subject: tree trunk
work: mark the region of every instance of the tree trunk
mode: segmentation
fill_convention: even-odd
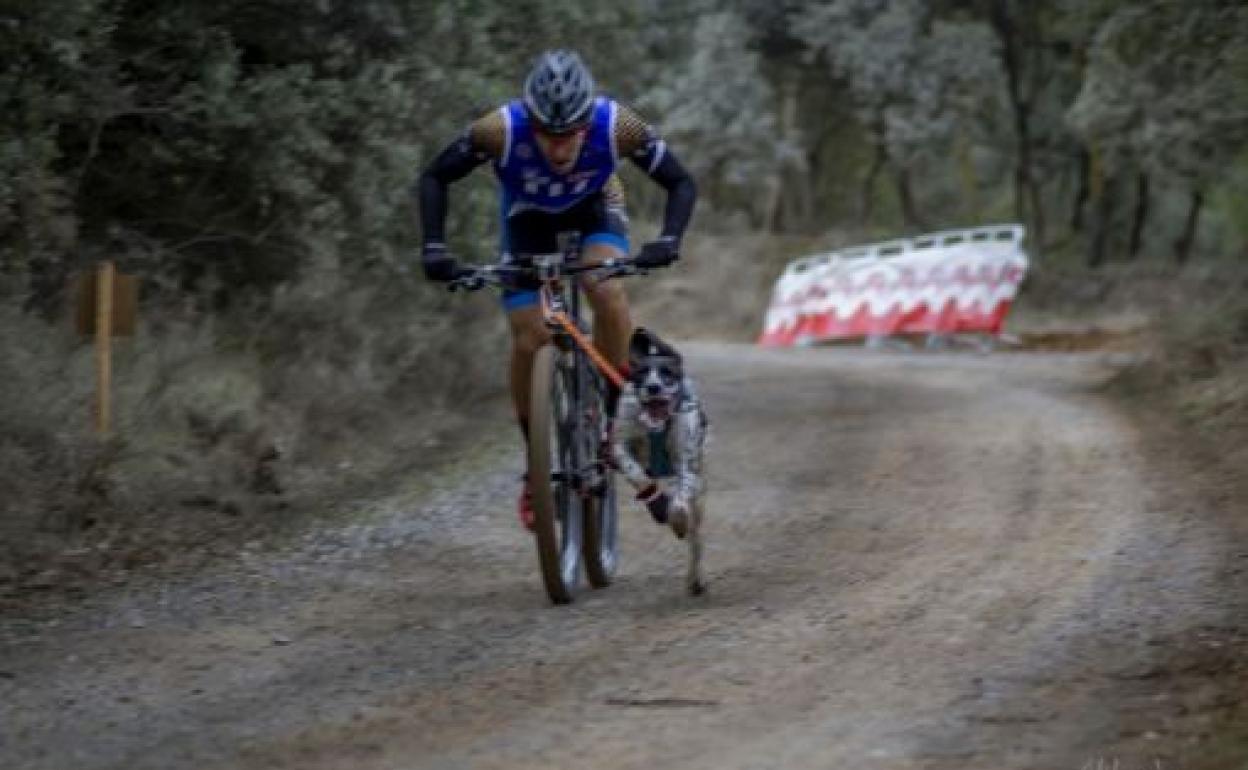
[[[1149,178],[1146,172],[1140,171],[1137,176],[1137,184],[1136,203],[1134,211],[1128,251],[1129,258],[1132,260],[1136,259],[1140,251],[1142,243],[1142,235],[1146,221],[1149,208]]]
[[[992,26],[1001,44],[1001,57],[1007,80],[1007,87],[1018,145],[1014,177],[1014,205],[1017,218],[1022,222],[1025,218],[1025,195],[1026,183],[1029,173],[1030,153],[1027,120],[1028,107],[1023,98],[1022,91],[1019,54],[1014,23],[1010,16],[1007,0],[994,0],[991,9]]]
[[[918,213],[915,203],[909,169],[899,169],[896,175],[897,190],[903,218],[903,224],[908,231],[913,232],[925,229],[926,226],[922,218]]]
[[[1033,254],[1038,257],[1045,242],[1046,224],[1045,210],[1041,187],[1038,180],[1028,171],[1026,182],[1031,206],[1033,238],[1032,243]]]
[[[1087,265],[1091,268],[1098,268],[1106,262],[1109,242],[1114,215],[1117,181],[1113,176],[1105,179],[1094,196],[1095,208],[1092,234],[1088,242]]]
[[[1021,139],[1028,148],[1026,180],[1029,192],[1034,230],[1033,253],[1038,257],[1046,240],[1047,220],[1041,176],[1037,174],[1032,155],[1033,141],[1030,132],[1032,105],[1037,99],[1036,95],[1048,78],[1044,65],[1047,56],[1044,32],[1041,27],[1040,12],[1041,3],[1031,2],[1022,4],[1026,11],[1026,21],[1031,34],[1029,39],[1024,40],[1031,58],[1030,66],[1026,70],[1030,87],[1024,101],[1026,113]]]
[[[874,191],[877,179],[887,160],[887,154],[882,141],[876,145],[876,152],[871,165],[864,180],[861,192],[861,224],[870,226],[873,214],[874,204]]]
[[[979,210],[978,201],[978,195],[979,185],[968,139],[963,135],[958,139],[957,150],[957,155],[960,181],[961,185],[961,212],[964,217],[971,218]]]
[[[1024,90],[1022,57],[1024,53],[1021,49],[1017,27],[1010,13],[1008,0],[993,0],[990,13],[991,25],[1001,43],[1001,56],[1006,75],[1008,92],[1013,115],[1014,128],[1018,145],[1014,179],[1014,198],[1016,215],[1020,222],[1031,223],[1033,249],[1038,252],[1044,240],[1045,220],[1041,193],[1032,168],[1032,139],[1030,133],[1031,104]],[[1029,221],[1028,210],[1029,205],[1031,217]]]
[[[785,168],[778,163],[768,183],[767,195],[764,207],[764,226],[768,232],[775,232],[780,228],[779,216],[784,186],[784,175],[793,173],[792,169]],[[783,89],[783,98],[780,119],[779,134],[796,145],[797,101],[797,84],[789,79]]]
[[[1195,238],[1197,226],[1203,205],[1203,193],[1199,190],[1193,190],[1191,197],[1191,201],[1184,228],[1179,240],[1175,244],[1175,250],[1174,254],[1177,264],[1184,265],[1190,257]]]
[[[1079,153],[1078,186],[1070,223],[1071,232],[1078,233],[1082,231],[1084,210],[1089,196],[1090,180],[1092,170],[1091,153],[1086,146],[1082,146]]]

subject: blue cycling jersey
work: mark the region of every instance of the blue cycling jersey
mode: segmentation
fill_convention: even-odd
[[[581,151],[574,167],[566,175],[555,172],[537,146],[532,125],[523,103],[515,99],[502,108],[506,129],[505,147],[493,165],[503,191],[503,213],[506,218],[524,211],[536,210],[554,213],[564,211],[602,189],[616,169],[618,162],[613,134],[618,105],[608,97],[597,97]]]

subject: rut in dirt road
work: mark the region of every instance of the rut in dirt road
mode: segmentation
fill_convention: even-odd
[[[1121,767],[1242,768],[1244,744],[1225,740],[1246,718],[1235,688],[1244,688],[1243,573],[1227,569],[1248,549],[1215,509],[1183,492],[1183,460],[1169,464],[1098,388],[1109,372],[1094,355],[927,356],[823,350],[769,351],[733,345],[694,345],[686,351],[710,413],[707,597],[684,594],[682,546],[638,509],[622,509],[622,568],[616,584],[557,609],[545,601],[532,548],[510,511],[519,462],[509,447],[500,467],[467,475],[429,501],[390,500],[352,530],[316,533],[303,548],[254,557],[232,569],[64,609],[52,625],[5,621],[0,638],[0,766],[8,768],[552,768],[1078,768],[1116,759]],[[1211,639],[1226,658],[1190,655]]]

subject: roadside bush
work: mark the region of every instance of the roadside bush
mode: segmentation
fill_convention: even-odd
[[[136,566],[195,547],[229,543],[286,526],[292,512],[316,512],[319,502],[361,485],[375,489],[395,482],[398,472],[473,419],[472,403],[497,403],[504,389],[504,338],[500,313],[488,297],[453,302],[409,281],[336,280],[326,283],[300,281],[278,291],[271,300],[223,313],[204,313],[193,303],[145,308],[137,335],[114,342],[114,435],[103,441],[93,434],[94,367],[92,346],[64,325],[22,312],[13,300],[0,302],[0,360],[6,362],[0,392],[0,582],[60,581],[75,573]],[[58,577],[46,578],[51,565]]]
[[[1241,275],[1238,280],[1231,281],[1217,295],[1205,302],[1191,302],[1182,312],[1171,315],[1163,326],[1161,363],[1169,379],[1177,385],[1181,404],[1185,411],[1196,419],[1223,427],[1248,430],[1248,276]]]
[[[1224,262],[1202,269],[1189,269],[1170,276],[1164,300],[1146,305],[1155,308],[1151,350],[1119,377],[1119,385],[1138,395],[1148,397],[1157,408],[1175,409],[1234,456],[1229,458],[1230,468],[1248,461],[1248,272],[1248,266]]]

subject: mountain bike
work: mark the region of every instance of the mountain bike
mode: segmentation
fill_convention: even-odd
[[[610,585],[618,564],[618,512],[613,473],[606,456],[608,382],[623,389],[623,377],[591,342],[588,323],[582,316],[582,300],[576,278],[589,275],[600,280],[646,273],[627,257],[594,264],[582,264],[579,236],[562,236],[560,252],[520,256],[510,263],[470,268],[448,285],[451,290],[475,291],[485,288],[537,288],[543,318],[552,340],[537,351],[532,370],[528,467],[535,521],[535,537],[544,585],[551,600],[558,605],[571,602],[579,587],[582,565],[591,587],[600,588]]]

